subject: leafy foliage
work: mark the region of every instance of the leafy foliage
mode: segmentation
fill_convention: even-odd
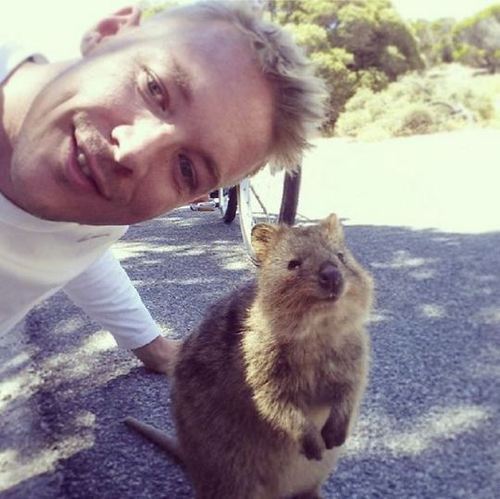
[[[455,47],[453,55],[455,60],[475,67],[486,68],[490,73],[494,73],[500,69],[500,4],[485,9],[474,16],[468,18],[456,25],[453,31],[453,35]]]
[[[472,69],[455,64],[435,67],[423,74],[412,73],[401,77],[398,81],[390,83],[383,91],[376,93],[367,88],[361,88],[347,104],[345,111],[339,118],[336,130],[337,135],[361,138],[365,140],[378,140],[391,137],[447,131],[474,125],[498,126],[495,122],[495,99],[500,82],[499,77],[486,77],[496,79],[489,93],[481,80],[472,76]],[[471,85],[474,80],[478,85]]]
[[[349,98],[361,87],[367,87],[373,90],[380,90],[400,75],[410,70],[423,68],[423,62],[419,54],[415,38],[409,28],[402,20],[392,6],[390,0],[268,0],[267,9],[272,19],[291,31],[298,43],[305,47],[311,58],[317,64],[319,73],[326,80],[330,93],[330,109],[327,128],[331,130]]]
[[[443,18],[433,21],[429,21],[420,19],[411,23],[411,27],[414,33],[418,43],[418,47],[427,67],[438,65],[442,63],[451,63],[453,59],[453,52],[454,46],[453,35],[453,31],[456,21],[452,18]]]

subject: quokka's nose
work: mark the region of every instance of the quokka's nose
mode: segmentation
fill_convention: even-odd
[[[319,282],[321,287],[327,291],[338,295],[342,289],[343,283],[343,279],[342,275],[340,271],[335,264],[329,261],[325,261],[320,267],[319,272]]]

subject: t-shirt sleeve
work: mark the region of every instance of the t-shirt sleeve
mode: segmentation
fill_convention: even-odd
[[[44,63],[48,60],[41,54],[30,51],[18,43],[3,41],[0,45],[0,83],[15,69],[26,60],[30,60],[37,63]]]
[[[104,328],[110,331],[119,346],[128,349],[134,349],[143,346],[152,341],[161,334],[160,329],[143,303],[139,295],[122,266],[109,249],[101,257],[83,272],[67,284],[63,289],[73,302],[84,310],[87,314]]]

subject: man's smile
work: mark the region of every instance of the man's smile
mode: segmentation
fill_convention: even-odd
[[[76,171],[74,177],[78,184],[86,190],[95,192],[104,198],[110,201],[110,195],[108,187],[100,172],[96,157],[88,149],[85,143],[78,134],[74,127],[72,130],[72,138],[71,165]]]
[[[99,194],[98,188],[88,164],[85,154],[79,146],[76,140],[74,129],[71,131],[73,131],[70,142],[69,158],[67,168],[67,177],[71,185],[75,187],[80,191],[96,193]]]

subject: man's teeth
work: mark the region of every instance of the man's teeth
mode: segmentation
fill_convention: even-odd
[[[86,158],[83,152],[79,150],[78,149],[77,156],[77,161],[81,169],[81,170],[86,176],[90,178],[91,177],[91,173],[89,168],[87,165]]]

